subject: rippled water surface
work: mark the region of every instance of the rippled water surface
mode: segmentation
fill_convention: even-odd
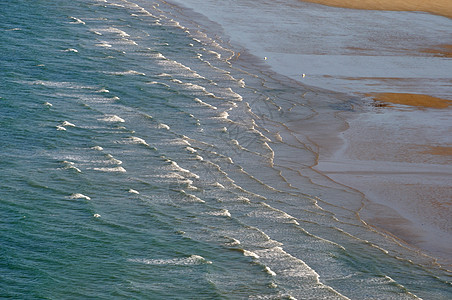
[[[366,225],[355,213],[364,205],[362,195],[328,180],[310,168],[316,161],[318,150],[308,138],[291,130],[291,123],[302,120],[304,124],[340,128],[344,124],[334,116],[336,112],[353,109],[354,98],[308,89],[294,82],[280,80],[253,67],[236,64],[238,55],[226,42],[204,29],[210,22],[200,17],[196,20],[184,10],[163,1],[79,0],[33,1],[17,0],[1,2],[0,41],[1,52],[0,109],[0,297],[20,299],[113,299],[214,299],[218,298],[311,299],[449,299],[452,293],[449,273],[435,265],[434,261]]]

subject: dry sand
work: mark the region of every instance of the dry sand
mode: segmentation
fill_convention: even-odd
[[[376,10],[408,11],[421,11],[444,16],[452,19],[452,0],[435,0],[431,1],[421,0],[305,0],[303,1],[317,3],[325,5],[340,7],[357,9]]]
[[[396,104],[428,108],[446,108],[452,105],[452,101],[435,97],[427,95],[416,94],[402,93],[373,93],[365,95],[371,97],[376,101],[385,102]]]
[[[428,146],[429,149],[421,152],[419,152],[423,154],[440,155],[445,155],[452,156],[452,147],[434,146]]]

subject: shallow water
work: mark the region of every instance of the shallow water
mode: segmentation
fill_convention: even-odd
[[[236,60],[237,54],[227,43],[203,28],[211,23],[206,18],[192,19],[194,14],[164,2],[126,1],[59,0],[34,2],[17,1],[0,4],[5,17],[0,21],[1,58],[0,139],[1,150],[0,231],[0,295],[5,298],[36,299],[86,298],[191,299],[241,298],[354,299],[447,299],[451,296],[450,274],[436,265],[434,260],[367,226],[355,215],[365,200],[361,194],[331,181],[311,169],[317,158],[316,145],[289,128],[300,120],[317,125],[326,120],[330,128],[341,128],[345,123],[334,117],[336,112],[351,110],[354,99],[343,95],[309,89],[291,81],[283,82],[251,65],[247,68]],[[241,58],[256,59],[243,52]]]

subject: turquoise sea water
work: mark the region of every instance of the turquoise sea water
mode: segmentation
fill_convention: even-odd
[[[353,109],[354,99],[306,88],[294,82],[284,82],[252,65],[243,64],[246,52],[240,56],[209,29],[205,19],[194,19],[181,9],[162,1],[81,0],[31,1],[12,0],[1,2],[0,40],[0,298],[29,299],[400,299],[451,299],[451,274],[434,264],[434,260],[367,226],[356,214],[365,201],[359,193],[329,181],[310,169],[317,157],[315,145],[292,130],[290,124],[295,120],[332,121],[325,126],[339,127],[339,120],[327,117],[339,111]]]

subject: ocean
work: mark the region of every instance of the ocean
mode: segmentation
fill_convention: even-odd
[[[339,93],[308,87],[270,71],[254,56],[244,49],[236,50],[222,35],[221,28],[206,17],[165,1],[123,0],[10,0],[1,2],[0,39],[0,299],[431,299],[448,299],[452,297],[451,274],[431,257],[360,219],[358,213],[366,201],[361,192],[336,183],[312,168],[319,157],[316,143],[292,128],[298,121],[332,130],[340,130],[346,123],[335,117],[337,113],[359,110],[359,99]]]

